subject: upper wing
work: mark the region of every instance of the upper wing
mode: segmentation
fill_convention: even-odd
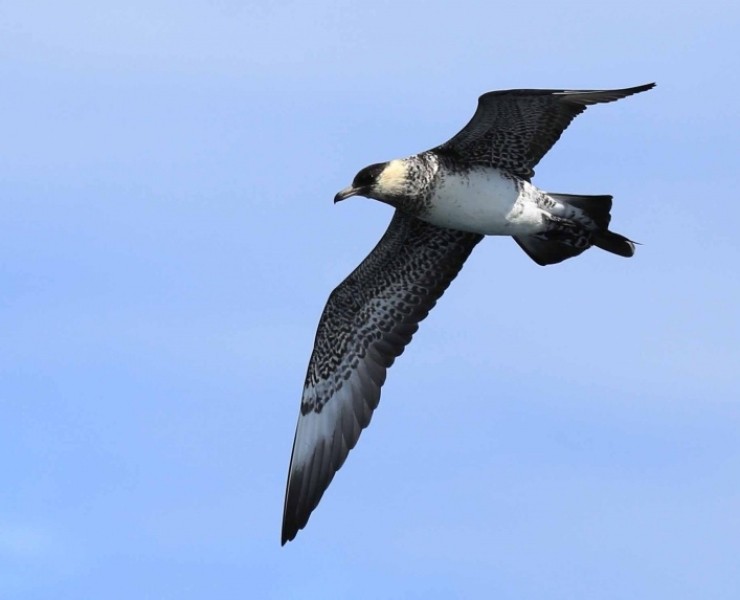
[[[655,83],[618,90],[586,90],[578,91],[556,90],[513,90],[489,92],[479,98],[477,110],[469,123],[449,141],[437,147],[434,151],[463,157],[466,162],[505,169],[525,179],[531,178],[534,173],[533,168],[560,137],[571,121],[589,105],[614,101],[653,88]]]
[[[282,543],[293,539],[299,530],[304,527],[326,488],[365,428],[378,404],[387,369],[402,352],[425,317],[459,271],[475,245],[482,239],[481,235],[436,227],[397,211],[385,234],[370,254],[331,294],[321,317],[304,387],[289,471],[283,516]]]

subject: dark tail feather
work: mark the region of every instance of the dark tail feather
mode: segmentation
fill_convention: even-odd
[[[533,261],[542,266],[559,263],[569,258],[579,255],[590,246],[584,245],[577,246],[571,243],[559,240],[551,240],[535,235],[525,235],[523,236],[513,236],[516,242]]]
[[[609,252],[625,257],[632,257],[635,252],[635,243],[621,235],[607,230],[595,233],[592,238],[594,245]]]
[[[552,193],[547,193],[550,197],[566,205],[579,209],[596,224],[599,229],[607,230],[611,219],[610,211],[612,207],[612,196],[608,195],[579,195]]]
[[[552,232],[527,236],[515,236],[515,240],[534,261],[541,265],[553,264],[578,255],[592,245],[623,257],[632,257],[635,252],[635,243],[627,238],[608,229],[611,218],[612,197],[608,195],[589,196],[553,193],[548,193],[549,196],[561,203],[575,210],[560,220],[573,226],[570,234],[567,228],[556,233]]]
[[[625,257],[632,257],[635,252],[635,244],[626,237],[608,230],[611,217],[610,212],[612,205],[612,197],[607,195],[595,196],[590,196],[549,193],[551,197],[567,205],[572,206],[580,210],[593,221],[596,227],[596,231],[591,230],[593,245],[612,253]]]

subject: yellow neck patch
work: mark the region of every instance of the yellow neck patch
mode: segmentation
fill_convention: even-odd
[[[406,161],[400,159],[396,159],[389,162],[385,168],[378,177],[377,182],[378,188],[381,193],[392,194],[398,195],[403,194],[406,188],[408,169]]]

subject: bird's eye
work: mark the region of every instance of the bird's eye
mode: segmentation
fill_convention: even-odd
[[[353,182],[353,187],[368,187],[373,185],[376,181],[378,176],[382,171],[385,165],[384,163],[377,163],[364,168],[357,174]]]

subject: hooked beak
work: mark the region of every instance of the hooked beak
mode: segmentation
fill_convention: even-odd
[[[352,196],[360,194],[362,190],[358,188],[354,188],[353,186],[348,186],[350,187],[345,188],[336,194],[334,198],[334,202],[335,204],[340,201],[344,200]]]

